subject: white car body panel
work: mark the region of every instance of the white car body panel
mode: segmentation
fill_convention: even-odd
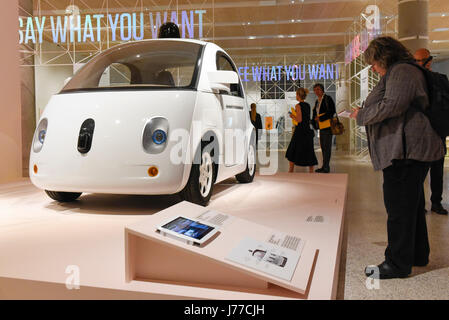
[[[218,137],[219,159],[217,183],[244,171],[247,163],[247,151],[254,129],[249,118],[249,110],[244,98],[213,92],[207,75],[207,71],[216,71],[216,51],[224,51],[214,44],[189,40],[175,40],[195,42],[205,45],[196,89],[100,91],[66,93],[53,95],[40,119],[47,119],[48,123],[44,144],[39,152],[35,152],[32,146],[30,158],[30,177],[33,184],[42,189],[54,191],[126,194],[173,194],[181,191],[187,183],[194,154],[201,142],[201,137],[207,132],[212,132]],[[142,147],[142,137],[145,124],[153,117],[162,117],[167,119],[169,124],[167,146],[163,152],[158,154],[150,154]],[[244,146],[240,161],[234,160],[229,163],[225,163],[224,129],[240,129]],[[95,127],[91,150],[86,154],[81,154],[76,148],[82,122],[90,118],[95,120]],[[185,153],[181,163],[172,163],[170,155],[174,147],[179,145],[179,140],[175,140],[175,132],[188,131],[188,149],[192,151]],[[159,173],[156,177],[150,177],[147,172],[149,166],[157,166]],[[39,171],[34,172],[35,165]]]

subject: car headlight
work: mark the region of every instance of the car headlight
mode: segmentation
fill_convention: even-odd
[[[166,142],[167,138],[167,135],[165,131],[159,129],[154,131],[152,136],[153,142],[157,144],[158,145],[160,145]]]
[[[44,144],[47,132],[48,120],[45,118],[40,121],[40,122],[37,128],[36,129],[35,135],[33,141],[33,151],[37,153],[40,152]]]
[[[144,129],[142,135],[142,145],[145,152],[151,154],[158,154],[163,152],[167,146],[168,142],[169,134],[169,124],[167,119],[163,117],[153,117],[145,124]]]

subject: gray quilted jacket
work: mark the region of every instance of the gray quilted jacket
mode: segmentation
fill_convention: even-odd
[[[433,129],[427,117],[423,112],[429,105],[426,81],[421,70],[409,64],[398,64],[391,67],[388,77],[384,76],[366,99],[364,108],[360,110],[357,116],[357,124],[366,126],[370,156],[375,170],[381,170],[392,165],[392,160],[398,159],[404,159],[404,150],[405,158],[425,162],[440,160],[444,155],[442,140]],[[403,140],[405,132],[405,150]]]

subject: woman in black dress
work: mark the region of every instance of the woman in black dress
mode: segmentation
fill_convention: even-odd
[[[256,130],[256,147],[257,149],[259,137],[259,133],[262,129],[262,124],[261,117],[259,113],[257,113],[257,107],[255,103],[252,103],[251,106],[250,116],[251,122],[255,128]]]
[[[314,142],[313,144],[314,133],[310,126],[310,112],[311,108],[309,104],[304,101],[309,91],[303,88],[299,88],[296,93],[296,98],[299,103],[295,106],[296,116],[290,113],[290,117],[299,123],[296,126],[286,153],[286,158],[290,161],[289,172],[293,172],[294,168],[294,165],[303,166],[308,166],[310,174],[314,172],[314,166],[318,164],[314,149]]]

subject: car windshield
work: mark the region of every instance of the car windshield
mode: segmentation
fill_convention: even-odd
[[[179,88],[193,88],[198,72],[198,61],[200,57],[202,45],[196,43],[170,40],[153,40],[131,43],[115,47],[98,55],[77,72],[71,80],[66,84],[60,93],[82,90],[89,90],[141,88],[145,89],[152,88],[164,89]]]

